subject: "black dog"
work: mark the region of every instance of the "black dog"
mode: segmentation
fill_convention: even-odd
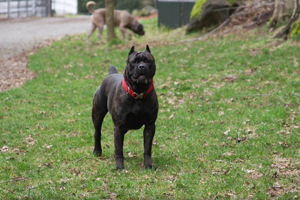
[[[144,138],[144,165],[146,169],[155,167],[152,162],[151,157],[151,152],[153,139],[155,132],[155,122],[157,118],[158,110],[158,103],[156,93],[153,84],[153,76],[155,75],[156,69],[155,61],[147,44],[146,51],[140,52],[136,52],[133,45],[130,51],[127,60],[127,65],[124,74],[119,74],[114,66],[109,67],[109,76],[105,78],[94,94],[93,102],[92,115],[93,122],[95,129],[95,133],[94,137],[95,141],[94,151],[94,155],[101,156],[102,152],[101,143],[101,126],[104,118],[107,112],[110,112],[114,125],[114,139],[115,153],[116,169],[124,169],[123,144],[124,136],[129,129],[138,129],[145,125],[143,134]]]

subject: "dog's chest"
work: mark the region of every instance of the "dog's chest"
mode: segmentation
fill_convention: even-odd
[[[141,104],[135,104],[130,108],[132,109],[128,109],[126,113],[125,111],[123,118],[125,127],[126,125],[128,129],[138,129],[142,127],[144,125],[150,120],[149,117],[151,114],[149,108],[146,107],[148,106]]]

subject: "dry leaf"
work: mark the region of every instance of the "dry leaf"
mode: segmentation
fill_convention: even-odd
[[[32,145],[33,146],[36,142],[37,141],[32,138],[32,135],[30,135],[26,138],[24,138],[28,141],[24,142],[29,145]]]
[[[0,149],[1,152],[7,152],[8,151],[8,147],[7,146],[3,146],[2,149]]]
[[[43,148],[49,149],[54,145],[49,145],[45,144],[44,143]]]
[[[166,88],[170,88],[169,84],[163,84],[158,87],[160,89]]]
[[[220,116],[224,115],[224,111],[221,111],[217,114]]]
[[[180,83],[175,81],[174,84],[176,86]]]
[[[230,131],[230,129],[226,131],[223,133],[223,135],[228,136],[228,134]]]
[[[238,76],[232,75],[227,75],[226,77],[222,79],[222,81],[231,82],[235,82],[238,78]]]
[[[174,118],[175,114],[174,112],[169,118],[170,119]]]
[[[224,156],[230,156],[235,155],[234,151],[229,151],[231,152],[227,152],[222,155]]]
[[[130,152],[129,151],[128,156],[129,158],[136,157]]]

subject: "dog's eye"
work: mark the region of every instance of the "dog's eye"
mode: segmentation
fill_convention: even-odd
[[[132,63],[136,64],[140,62],[140,59],[136,58],[138,59],[134,59]]]

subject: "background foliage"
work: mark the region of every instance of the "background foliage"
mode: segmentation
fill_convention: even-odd
[[[153,5],[153,2],[151,1],[132,0],[131,0],[115,0],[115,9],[122,10],[126,10],[130,12],[130,13],[135,9],[140,9],[145,5]],[[84,13],[84,14],[88,13],[88,10],[86,8],[86,3],[91,0],[78,0],[78,13]],[[105,8],[105,1],[103,0],[94,1],[98,4],[97,5],[94,9],[103,8]]]

